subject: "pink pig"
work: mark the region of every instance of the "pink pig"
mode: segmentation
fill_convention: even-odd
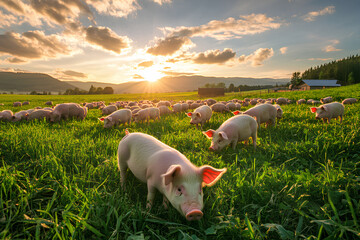
[[[325,123],[328,121],[329,124],[332,118],[340,118],[340,123],[341,123],[343,118],[344,110],[345,109],[343,104],[337,102],[333,102],[331,103],[325,104],[318,107],[314,107],[310,108],[311,110],[311,112],[316,113],[316,119],[323,119],[324,124]]]
[[[256,148],[257,130],[257,124],[256,120],[252,117],[246,114],[242,114],[237,116],[234,116],[227,120],[223,123],[221,125],[216,131],[211,129],[202,133],[212,140],[211,145],[209,148],[209,150],[219,151],[230,144],[234,150],[238,142],[242,141],[246,141],[251,137],[253,141],[254,149]]]
[[[208,121],[209,121],[212,115],[212,111],[210,107],[206,105],[204,105],[197,108],[196,108],[194,112],[189,112],[185,114],[190,117],[191,117],[191,119],[190,124],[194,124],[198,129],[198,124],[200,124],[202,130],[202,126]]]
[[[118,163],[121,179],[121,186],[124,187],[127,167],[140,181],[147,183],[148,192],[147,197],[147,207],[151,207],[155,196],[156,188],[164,197],[164,206],[167,206],[168,200],[173,207],[179,211],[189,221],[202,219],[203,214],[202,210],[203,206],[203,193],[202,188],[205,186],[211,186],[215,184],[227,170],[226,168],[220,169],[216,169],[207,165],[197,167],[190,162],[185,156],[175,149],[161,142],[155,138],[149,135],[141,133],[129,133],[126,131],[126,135],[120,142],[118,148]]]

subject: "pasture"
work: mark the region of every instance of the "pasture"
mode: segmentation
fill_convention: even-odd
[[[236,151],[229,147],[220,152],[209,152],[210,141],[197,129],[189,124],[190,119],[183,113],[161,117],[160,121],[153,121],[106,129],[98,119],[102,115],[99,109],[90,109],[84,121],[71,120],[52,124],[44,121],[24,122],[0,122],[0,239],[327,239],[355,239],[360,237],[360,103],[346,105],[343,123],[333,120],[329,125],[316,120],[308,105],[283,105],[284,117],[277,126],[266,128],[262,126],[258,134],[257,148],[254,152],[252,145],[238,144]],[[200,221],[188,222],[172,206],[166,211],[162,205],[162,197],[158,193],[153,208],[148,212],[146,208],[146,184],[140,182],[128,171],[127,192],[122,191],[116,157],[119,142],[125,134],[125,127],[131,132],[141,132],[149,134],[178,150],[197,166],[208,164],[218,168],[226,167],[227,171],[215,185],[204,189],[204,217]],[[197,99],[196,93],[174,93],[176,94],[60,96],[0,95],[0,110],[9,109],[14,112],[39,106],[45,107],[44,102],[52,99],[53,103],[104,101],[152,99],[176,100]],[[360,99],[360,84],[352,86],[330,89],[301,92],[273,93],[257,96],[263,98],[283,96],[295,100],[332,96],[336,102],[351,96]],[[214,113],[209,123],[205,124],[204,129],[216,129],[227,119],[231,117],[232,113]],[[234,98],[255,97],[257,95],[230,93],[216,100],[229,100]],[[11,102],[30,100],[30,105],[14,108]]]

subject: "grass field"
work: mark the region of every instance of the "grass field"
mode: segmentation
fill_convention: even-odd
[[[163,117],[160,121],[141,124],[132,123],[128,128],[132,132],[143,132],[152,135],[183,153],[196,165],[209,164],[215,167],[228,169],[220,181],[212,187],[204,189],[204,218],[196,222],[188,222],[172,206],[166,211],[162,205],[162,197],[158,194],[154,205],[149,213],[146,209],[146,186],[129,173],[126,193],[120,187],[120,175],[117,168],[116,153],[119,142],[125,134],[123,126],[105,130],[99,120],[100,110],[90,110],[85,121],[72,120],[53,124],[41,121],[9,123],[0,121],[0,239],[327,239],[360,239],[360,103],[346,106],[343,124],[333,120],[329,125],[316,120],[308,105],[299,106],[295,104],[283,106],[284,117],[276,127],[262,128],[258,135],[258,147],[255,152],[252,147],[240,143],[234,152],[230,147],[218,153],[208,151],[211,142],[197,129],[189,124],[189,119],[184,113]],[[174,93],[176,94],[126,95],[58,96],[0,95],[0,102],[5,104],[0,110],[9,109],[15,111],[41,106],[48,100],[53,100],[54,104],[64,102],[79,102],[99,100],[112,101],[120,100],[159,99],[182,100],[198,98],[196,93]],[[291,99],[310,98],[317,99],[331,95],[337,102],[348,97],[360,98],[360,84],[352,86],[330,89],[301,92],[261,94],[261,98],[285,96]],[[217,129],[231,114],[215,113],[205,129]],[[226,100],[236,98],[255,97],[254,93],[230,94],[217,99]],[[29,100],[32,105],[13,109],[12,102]]]

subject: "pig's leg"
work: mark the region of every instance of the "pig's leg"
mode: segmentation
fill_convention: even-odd
[[[121,159],[117,160],[119,161],[120,175],[120,179],[121,187],[125,190],[126,174],[127,169],[128,167],[126,163],[126,162],[121,161]]]
[[[235,141],[232,141],[231,145],[232,143],[232,149],[235,150],[236,149],[237,141],[237,140],[233,140]]]
[[[168,209],[169,204],[169,200],[164,196],[166,195],[163,195],[163,205],[165,209]]]
[[[254,150],[256,150],[256,143],[257,137],[256,133],[251,136],[253,141]]]
[[[155,199],[156,189],[148,179],[147,185],[148,189],[147,199],[147,203],[146,207],[148,208],[152,208],[151,207],[153,203],[154,197]]]
[[[340,122],[341,124],[342,122],[343,116],[341,115],[339,116]]]

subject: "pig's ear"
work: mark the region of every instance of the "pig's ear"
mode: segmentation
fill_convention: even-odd
[[[112,122],[110,121],[112,121],[112,117],[107,117],[108,121]]]
[[[223,132],[219,132],[219,136],[223,139],[228,140],[228,137],[226,133],[222,131]]]
[[[236,110],[238,111],[234,111],[233,114],[236,115],[240,114],[240,111]]]
[[[207,165],[200,167],[200,173],[202,176],[202,183],[203,187],[206,186],[210,187],[211,186],[215,184],[227,170],[226,168],[221,169],[217,169]]]
[[[214,133],[215,133],[215,131],[211,129],[207,130],[209,131],[203,132],[202,133],[207,136],[207,138],[211,139],[212,138]]]
[[[325,106],[321,106],[321,109],[325,111],[327,111],[327,107]]]
[[[166,186],[172,182],[176,176],[180,174],[181,170],[181,166],[179,165],[171,165],[165,174],[162,174],[161,176],[163,179],[165,186]]]
[[[125,135],[131,134],[130,133],[128,129],[125,129]]]
[[[318,110],[317,109],[316,107],[311,107],[313,108],[310,108],[312,113],[314,113]]]
[[[192,112],[187,112],[189,113],[184,113],[189,117],[191,117],[192,116]]]
[[[97,118],[101,121],[104,121],[105,119],[103,116],[102,118]]]
[[[196,115],[197,117],[201,117],[201,113],[197,112]]]

